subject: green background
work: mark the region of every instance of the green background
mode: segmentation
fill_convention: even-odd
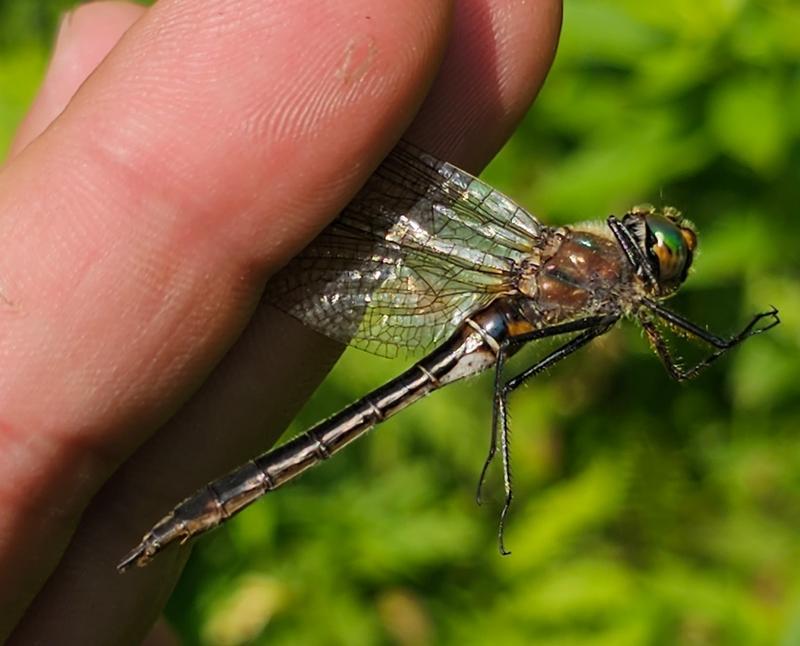
[[[800,644],[800,219],[800,3],[794,1],[696,0],[569,0],[557,61],[535,107],[484,177],[550,223],[602,217],[639,202],[676,204],[699,227],[701,251],[689,281],[672,306],[715,330],[731,331],[771,303],[781,308],[782,326],[742,347],[687,386],[672,383],[635,326],[625,324],[518,393],[511,401],[516,496],[506,537],[513,556],[498,556],[495,533],[502,494],[499,472],[492,470],[485,505],[474,505],[474,486],[488,444],[491,380],[488,376],[447,388],[383,425],[368,438],[200,541],[166,613],[187,644],[702,644]],[[0,2],[0,147],[4,150],[42,75],[58,16],[69,1]],[[289,430],[297,432],[402,370],[405,365],[350,350]],[[529,363],[538,351],[533,349],[514,365]]]

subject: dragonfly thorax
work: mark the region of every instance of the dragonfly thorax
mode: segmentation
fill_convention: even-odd
[[[561,243],[550,258],[543,263],[536,278],[536,296],[531,300],[530,307],[536,311],[544,324],[552,324],[572,319],[576,317],[617,311],[621,308],[620,300],[625,298],[624,289],[633,280],[633,270],[619,245],[610,233],[593,223],[586,223],[586,226],[564,231],[561,236]]]

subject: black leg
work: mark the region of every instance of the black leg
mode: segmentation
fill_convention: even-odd
[[[555,364],[583,346],[593,339],[607,332],[619,318],[617,314],[600,317],[594,317],[594,324],[590,326],[584,326],[585,331],[572,339],[548,355],[538,362],[507,382],[503,389],[509,392],[514,390],[527,380]]]
[[[476,495],[476,501],[479,506],[482,501],[482,490],[488,468],[496,455],[500,407],[505,404],[499,399],[502,391],[502,371],[507,357],[521,345],[530,341],[572,332],[576,332],[592,328],[605,321],[608,317],[594,316],[536,330],[516,336],[504,343],[500,348],[495,366],[493,408],[490,446],[480,474]]]
[[[499,401],[500,437],[505,497],[503,507],[501,512],[498,530],[498,548],[502,556],[510,555],[511,552],[505,548],[504,539],[504,533],[507,516],[511,506],[513,498],[513,492],[511,468],[510,453],[510,435],[507,410],[507,401],[508,391],[505,386],[502,391]]]
[[[496,400],[497,418],[499,425],[499,432],[504,473],[505,497],[504,505],[501,513],[498,531],[498,542],[500,553],[505,556],[511,553],[505,549],[504,538],[505,524],[513,498],[513,492],[511,472],[509,444],[509,428],[507,414],[507,399],[509,394],[527,380],[557,363],[585,345],[595,338],[607,332],[618,319],[618,315],[610,315],[605,317],[594,317],[594,325],[590,327],[542,359],[538,362],[507,382],[502,388]]]
[[[635,238],[628,228],[623,225],[616,216],[610,215],[607,219],[607,224],[612,231],[636,274],[645,278],[652,290],[658,292],[658,281],[651,266]]]
[[[502,372],[507,354],[507,346],[504,344],[498,353],[495,371],[493,393],[493,403],[490,442],[490,446],[485,460],[480,473],[476,495],[476,504],[482,505],[482,491],[488,469],[495,456],[497,448],[498,411],[499,405],[499,394],[502,388],[501,380]]]
[[[701,339],[717,349],[695,365],[687,369],[681,367],[671,355],[666,340],[653,322],[639,320],[653,348],[672,378],[679,382],[688,380],[695,377],[731,348],[737,345],[750,336],[767,330],[779,323],[777,312],[773,307],[772,311],[759,314],[738,334],[728,339],[723,339],[700,329],[670,312],[668,313],[683,323],[687,323],[691,327],[681,327],[680,330],[687,334]],[[766,326],[759,328],[755,328],[756,322],[770,315],[774,320]]]
[[[722,351],[711,356],[716,357],[740,343],[749,337],[767,331],[780,323],[777,309],[773,307],[768,311],[757,314],[741,332],[729,338],[724,338],[709,332],[703,329],[679,315],[661,306],[658,302],[643,298],[642,304],[678,331],[689,337],[697,338]],[[756,327],[759,322],[764,319],[770,319],[768,323],[760,327]]]

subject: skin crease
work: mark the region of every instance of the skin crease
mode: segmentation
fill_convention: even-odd
[[[48,73],[0,174],[0,355],[0,471],[0,640],[9,635],[8,644],[141,644],[160,612],[188,555],[188,548],[169,550],[147,568],[119,576],[113,566],[155,520],[198,486],[271,445],[335,360],[341,348],[257,300],[265,281],[338,213],[400,136],[476,173],[502,145],[537,93],[554,55],[561,18],[561,4],[552,0],[462,0],[455,3],[414,0],[311,2],[223,0],[186,2],[163,0],[149,9],[117,2],[87,4],[65,19]],[[150,644],[175,643],[162,624],[147,638]]]

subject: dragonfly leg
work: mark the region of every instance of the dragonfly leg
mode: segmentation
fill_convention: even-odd
[[[479,506],[482,502],[482,491],[488,469],[496,455],[498,440],[498,430],[503,422],[500,412],[506,403],[502,399],[502,373],[506,359],[522,345],[527,342],[552,336],[585,330],[594,327],[606,319],[602,316],[594,316],[527,332],[512,338],[502,344],[498,353],[495,369],[492,424],[491,430],[490,446],[479,477],[476,496],[476,501]]]
[[[501,397],[502,389],[502,370],[504,366],[508,350],[508,343],[502,345],[498,353],[495,368],[494,389],[490,443],[488,452],[480,473],[476,495],[476,504],[482,505],[482,491],[488,469],[496,454],[497,446],[499,415],[499,410],[502,405]]]
[[[499,420],[505,497],[498,528],[498,547],[501,555],[505,556],[511,553],[505,546],[504,535],[507,516],[513,500],[513,491],[510,455],[510,439],[507,409],[507,400],[510,390],[507,385],[502,388],[498,401],[498,414]]]
[[[767,331],[780,323],[777,310],[774,306],[771,310],[757,314],[741,332],[729,338],[722,338],[703,329],[674,313],[661,307],[656,303],[645,302],[647,306],[668,323],[690,337],[699,339],[715,348],[713,352],[693,366],[687,369],[680,366],[670,353],[666,340],[656,326],[650,321],[640,320],[652,346],[672,378],[678,381],[685,381],[695,377],[725,353],[751,336]],[[771,319],[768,323],[759,327],[758,323],[765,319]]]
[[[674,312],[662,306],[658,302],[648,299],[643,299],[642,304],[673,327],[681,331],[688,336],[697,338],[718,349],[727,350],[737,345],[749,337],[767,331],[780,323],[777,309],[773,306],[768,311],[759,313],[753,317],[746,327],[739,333],[729,338],[724,338],[709,332]],[[771,319],[767,324],[760,327],[756,325],[764,319]]]
[[[647,260],[639,244],[630,230],[614,215],[610,215],[606,220],[607,224],[617,239],[619,244],[637,275],[644,276],[647,281],[652,288],[657,288],[658,281],[649,262]]]
[[[595,317],[574,322],[573,330],[562,330],[563,326],[554,326],[561,330],[553,334],[559,334],[568,331],[584,330],[581,334],[577,335],[530,367],[511,379],[503,386],[497,399],[497,415],[504,472],[505,498],[498,529],[498,543],[500,554],[505,555],[511,554],[505,547],[504,535],[506,522],[513,498],[513,490],[511,474],[509,445],[510,439],[507,411],[507,396],[526,381],[562,360],[594,339],[608,331],[618,319],[618,315],[610,315],[605,317]]]

